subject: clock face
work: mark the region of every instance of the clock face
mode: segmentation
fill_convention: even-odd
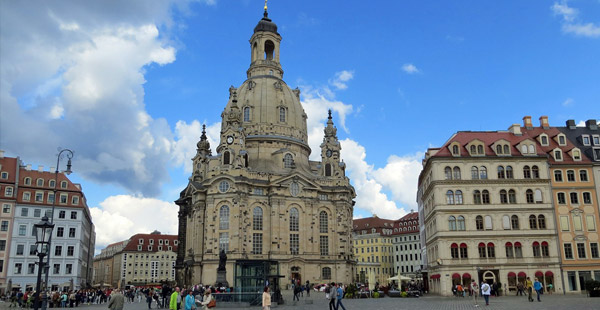
[[[332,155],[332,150],[329,150],[329,148],[326,152],[326,156],[329,157],[333,156]]]
[[[232,144],[234,140],[235,139],[231,136],[228,136],[226,140],[226,141],[228,144]]]

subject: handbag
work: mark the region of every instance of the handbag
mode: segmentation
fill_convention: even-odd
[[[207,305],[208,308],[212,308],[216,307],[216,300],[214,299],[212,299]]]

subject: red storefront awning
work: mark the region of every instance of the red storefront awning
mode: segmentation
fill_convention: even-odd
[[[526,277],[526,273],[522,272],[519,272],[518,274],[518,278],[519,277],[525,278]]]
[[[466,278],[470,279],[471,277],[472,276],[468,273],[464,273],[462,277],[465,278]]]
[[[453,279],[457,279],[456,278],[460,279],[461,278],[460,274],[456,273],[455,272],[452,276]]]
[[[516,274],[513,272],[509,272],[508,274],[508,278],[512,278],[516,277]]]
[[[540,271],[536,271],[535,276],[538,277],[542,277],[544,274]]]
[[[551,271],[546,271],[545,276],[548,277],[552,277],[553,276],[553,272]]]
[[[430,277],[432,279],[439,279],[441,277],[440,274],[435,274]]]

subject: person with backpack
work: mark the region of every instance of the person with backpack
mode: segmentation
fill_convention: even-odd
[[[485,282],[484,281],[481,287],[481,293],[485,300],[487,307],[489,304],[489,298],[491,293],[491,289],[489,284]]]
[[[343,288],[341,283],[339,283],[337,287],[337,300],[336,309],[340,310],[339,309],[341,305],[341,308],[345,310],[346,310],[343,304],[342,305],[342,301],[344,294]]]
[[[539,282],[538,278],[535,278],[535,283],[534,281],[533,287],[535,290],[537,294],[537,301],[540,302],[541,302],[540,296],[543,292],[542,291],[543,287],[541,283],[542,282]]]

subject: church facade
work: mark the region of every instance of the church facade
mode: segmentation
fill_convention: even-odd
[[[188,184],[176,202],[179,207],[179,245],[176,263],[176,280],[179,285],[216,284],[220,252],[226,253],[226,279],[230,286],[249,288],[262,287],[266,282],[287,284],[294,280],[304,283],[351,282],[356,271],[352,240],[352,220],[355,191],[345,173],[345,165],[340,156],[341,147],[330,112],[320,148],[320,161],[309,160],[311,150],[308,144],[307,116],[300,102],[300,91],[289,87],[283,79],[279,49],[282,38],[277,31],[277,25],[270,20],[265,7],[264,17],[258,23],[250,40],[251,61],[246,80],[238,87],[230,87],[228,102],[223,111],[219,145],[216,146],[216,154],[212,154],[204,129],[197,147],[197,153],[193,159],[193,171]]]

